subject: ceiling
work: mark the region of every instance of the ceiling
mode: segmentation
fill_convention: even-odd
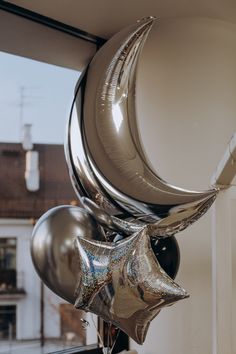
[[[155,0],[121,0],[117,1],[107,0],[88,0],[84,1],[78,0],[10,0],[9,2],[54,19],[78,28],[90,33],[104,38],[108,38],[123,27],[143,17],[150,16],[155,16],[159,18],[188,17],[208,17],[236,23],[236,0]]]

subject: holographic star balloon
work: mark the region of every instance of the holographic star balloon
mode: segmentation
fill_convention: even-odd
[[[148,234],[147,233],[147,228],[146,228],[121,241],[116,243],[100,242],[77,237],[75,243],[77,249],[81,267],[77,286],[75,307],[94,313],[102,317],[106,321],[111,323],[120,328],[139,344],[144,342],[150,322],[159,312],[164,307],[172,304],[181,299],[188,297],[188,294],[168,276],[160,266],[152,250]]]

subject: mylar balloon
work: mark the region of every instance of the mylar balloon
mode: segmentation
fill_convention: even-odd
[[[167,238],[157,238],[151,237],[150,240],[152,249],[160,265],[165,272],[173,279],[176,277],[179,268],[180,260],[180,252],[177,240],[174,236],[171,236]],[[123,236],[120,234],[116,234],[115,236],[114,234],[113,242],[117,242],[123,239]]]
[[[76,298],[74,294],[80,266],[78,258],[75,251],[74,241],[76,237],[84,237],[88,239],[100,240],[104,238],[101,228],[86,210],[73,206],[60,206],[50,210],[41,217],[34,228],[31,243],[31,253],[33,262],[37,272],[45,284],[58,295],[74,305]]]
[[[107,42],[97,53],[78,83],[74,107],[73,107],[68,126],[67,141],[65,146],[68,164],[72,181],[80,197],[85,196],[92,200],[102,209],[106,211],[111,215],[120,215],[119,219],[123,219],[127,212],[133,219],[132,224],[137,227],[135,220],[140,219],[146,224],[150,224],[149,233],[154,236],[169,236],[184,229],[195,221],[206,212],[216,197],[217,190],[213,189],[203,192],[188,191],[171,185],[162,180],[151,167],[140,140],[140,132],[137,124],[135,108],[137,62],[149,32],[154,22],[154,18],[150,17],[143,20],[134,25],[124,29]]]
[[[180,260],[180,253],[178,244],[176,238],[173,236],[166,238],[161,238],[159,239],[151,237],[151,246],[154,253],[160,265],[169,276],[173,279],[176,277],[179,268]]]
[[[185,298],[189,295],[168,276],[160,266],[152,250],[146,227],[139,232],[132,235],[117,243],[111,243],[88,240],[78,237],[75,241],[76,246],[81,265],[78,274],[77,298],[75,304],[76,307],[96,314],[102,317],[104,320],[113,324],[121,329],[139,344],[144,342],[149,325],[151,321],[159,312],[164,307],[172,304],[181,299]]]
[[[152,250],[148,234],[146,228],[116,243],[95,241],[104,237],[97,222],[83,209],[70,206],[62,206],[50,210],[40,218],[34,229],[31,246],[32,258],[36,269],[43,282],[55,293],[81,309],[97,314],[107,321],[120,328],[140,344],[144,341],[150,322],[159,312],[162,308],[188,296],[185,290],[176,284],[164,271],[159,264]]]
[[[100,49],[82,76],[77,86],[75,100],[68,126],[67,141],[65,145],[68,166],[73,184],[85,209],[69,206],[64,206],[52,209],[40,218],[34,229],[31,248],[32,256],[35,267],[45,284],[57,294],[79,308],[96,314],[121,329],[140,344],[144,342],[150,322],[162,308],[188,296],[185,290],[175,283],[171,277],[175,276],[179,263],[178,247],[175,238],[165,239],[191,224],[206,212],[216,197],[217,190],[213,189],[203,192],[187,191],[168,184],[152,169],[142,146],[139,129],[136,122],[135,101],[136,77],[138,58],[155,18],[149,17],[117,34]],[[112,233],[120,234],[123,239],[117,242],[105,242]],[[162,269],[160,263],[165,267],[170,276]]]

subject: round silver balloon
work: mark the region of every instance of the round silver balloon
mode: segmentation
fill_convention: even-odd
[[[31,243],[31,254],[34,265],[39,275],[45,284],[55,293],[69,302],[73,304],[76,300],[75,291],[77,283],[78,275],[80,271],[80,262],[78,256],[75,251],[74,240],[78,237],[83,237],[87,239],[100,240],[104,238],[101,229],[93,218],[83,209],[73,206],[60,206],[50,210],[39,219],[34,228]]]
[[[139,129],[137,125],[135,106],[136,90],[136,76],[138,59],[149,32],[154,22],[154,18],[147,18],[123,30],[110,39],[97,53],[79,81],[76,91],[75,101],[69,121],[67,139],[65,149],[72,182],[79,197],[84,196],[95,202],[98,206],[109,214],[118,216],[117,225],[128,215],[134,219],[132,225],[136,227],[141,226],[135,220],[141,220],[146,224],[150,224],[149,232],[154,236],[168,236],[184,229],[195,221],[208,210],[217,195],[217,189],[212,189],[204,192],[190,191],[173,186],[162,180],[150,165],[141,143]]]

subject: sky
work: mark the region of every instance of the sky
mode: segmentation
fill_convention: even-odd
[[[34,143],[64,144],[65,128],[73,98],[74,88],[79,77],[79,72],[39,62],[21,57],[0,52],[0,142],[18,142],[22,141],[22,125],[27,123],[32,124],[32,139]],[[22,116],[20,112],[20,104],[23,103]],[[21,99],[21,91],[23,94],[23,99]]]

